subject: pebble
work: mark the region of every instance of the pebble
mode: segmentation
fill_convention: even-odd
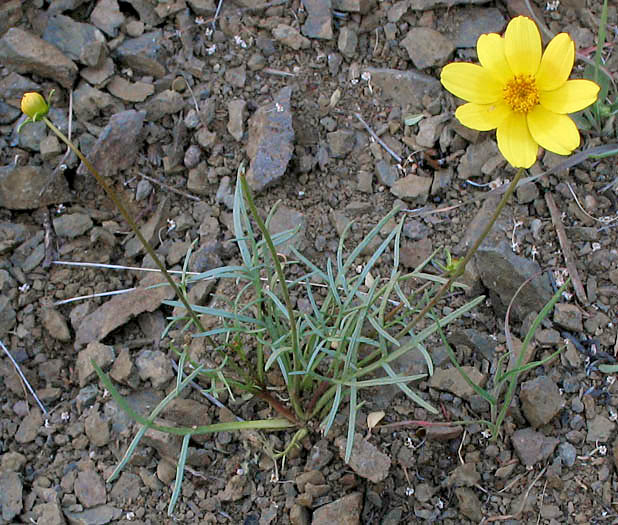
[[[21,513],[23,506],[22,496],[23,490],[23,486],[20,475],[17,472],[11,471],[0,472],[0,500],[1,518],[7,522],[11,521],[16,516]]]
[[[302,33],[308,38],[329,40],[333,38],[331,0],[307,0],[303,3],[307,12],[307,17],[301,29]]]
[[[30,443],[34,441],[39,431],[43,424],[42,416],[38,408],[31,408],[29,413],[23,418],[15,435],[15,441],[21,444]]]
[[[587,430],[586,441],[594,443],[598,442],[607,442],[614,430],[616,425],[606,417],[602,415],[596,415],[592,421],[589,421]]]
[[[560,411],[564,405],[564,401],[557,386],[548,376],[542,375],[521,384],[520,397],[522,404],[522,410],[529,423],[535,428],[549,423]]]
[[[80,387],[84,387],[94,377],[96,373],[91,361],[94,361],[97,365],[103,369],[112,364],[115,356],[113,348],[110,346],[104,345],[95,341],[91,341],[85,349],[79,352],[77,358],[75,366],[78,380]]]
[[[228,102],[228,110],[229,118],[227,128],[228,131],[236,141],[242,141],[244,135],[245,121],[247,117],[247,104],[245,100],[241,99],[234,99]]]
[[[84,234],[93,227],[93,221],[88,215],[81,213],[70,213],[54,218],[53,223],[56,234],[60,237],[74,238]]]
[[[153,84],[137,81],[139,82],[131,82],[116,74],[107,85],[107,90],[116,97],[128,102],[142,102],[154,93],[155,90]]]
[[[428,198],[432,183],[432,177],[423,177],[412,174],[395,181],[390,189],[391,193],[402,200],[410,202],[425,202]]]
[[[581,311],[576,305],[561,303],[555,304],[554,311],[553,320],[556,324],[569,331],[574,332],[583,332],[583,316]]]
[[[526,466],[531,466],[541,461],[548,459],[553,453],[559,442],[557,438],[547,436],[530,428],[524,428],[514,432],[511,439],[514,449],[520,460]]]
[[[71,340],[71,336],[67,322],[60,312],[53,308],[43,308],[42,313],[42,321],[43,325],[53,339],[63,342],[68,342]]]
[[[363,499],[361,493],[355,492],[314,510],[313,515],[312,525],[331,525],[336,524],[355,525],[360,524],[360,516],[362,508],[362,503]]]
[[[576,458],[576,448],[572,444],[564,442],[559,445],[558,450],[562,462],[565,466],[570,467],[574,465]]]
[[[131,69],[134,73],[161,78],[166,74],[166,69],[163,65],[165,58],[164,49],[166,48],[160,44],[163,37],[162,31],[158,29],[134,38],[128,38],[113,52],[114,56],[119,59],[122,65]]]
[[[173,370],[170,361],[163,352],[159,351],[146,350],[142,350],[138,355],[135,362],[139,376],[142,381],[150,380],[154,388],[159,388],[166,384],[173,376]]]
[[[421,69],[444,65],[455,50],[454,44],[447,38],[439,32],[427,27],[413,27],[399,44],[406,49],[411,60],[416,68]]]
[[[345,58],[351,59],[355,56],[356,50],[358,43],[358,37],[356,32],[352,28],[345,26],[340,29],[338,40],[338,49],[342,54]]]
[[[280,23],[272,31],[273,37],[280,42],[289,47],[295,50],[310,48],[310,40],[300,34],[300,32],[291,26]]]
[[[117,36],[119,27],[124,23],[125,19],[124,15],[121,12],[117,0],[99,0],[96,5],[91,14],[90,19],[94,25],[109,36],[113,38]],[[130,36],[138,36],[129,31],[129,26],[133,23],[139,23],[135,21],[127,24],[127,33]]]
[[[330,156],[337,158],[345,158],[354,149],[356,142],[356,135],[354,131],[350,130],[340,130],[327,133],[327,139],[330,151]]]
[[[361,477],[376,483],[384,480],[388,475],[391,464],[390,456],[382,452],[359,434],[355,434],[354,441],[350,458],[348,462],[349,466]],[[335,440],[335,444],[339,450],[340,457],[344,459],[346,448],[346,438],[340,437]]]
[[[78,473],[74,486],[74,491],[77,498],[84,507],[89,508],[106,503],[106,493],[104,483],[100,475],[91,470],[86,470]]]
[[[49,17],[46,29],[43,34],[43,39],[56,47],[71,59],[87,66],[97,66],[105,58],[107,51],[105,38],[101,31],[91,24],[77,22],[68,16],[60,15],[55,15]]]

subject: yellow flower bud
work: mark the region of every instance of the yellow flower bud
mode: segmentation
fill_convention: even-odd
[[[49,111],[49,106],[43,96],[35,92],[24,93],[21,102],[21,111],[33,120],[31,121],[35,121],[41,120],[42,117],[46,116]]]

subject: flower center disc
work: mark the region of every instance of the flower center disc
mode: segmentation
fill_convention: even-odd
[[[505,102],[515,112],[519,112],[526,113],[536,106],[539,102],[539,96],[534,76],[528,75],[515,75],[512,79],[508,81],[503,89],[503,97]]]

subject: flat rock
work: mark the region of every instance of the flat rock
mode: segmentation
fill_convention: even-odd
[[[170,199],[165,196],[159,203],[155,211],[144,225],[140,229],[142,236],[155,248],[159,245],[159,240],[158,231],[165,225],[170,207]],[[134,236],[125,244],[125,255],[128,257],[135,257],[145,251],[144,247],[138,238]]]
[[[79,86],[74,92],[73,100],[74,104],[74,111],[79,120],[84,122],[88,122],[99,116],[99,114],[103,113],[108,115],[122,111],[121,105],[117,103],[111,95],[105,92],[91,86],[86,82],[80,82]]]
[[[448,342],[452,345],[458,346],[461,345],[466,346],[471,349],[478,352],[484,358],[491,362],[493,361],[495,354],[496,346],[496,342],[478,330],[470,328],[472,329],[455,329],[452,333],[448,335]]]
[[[459,10],[455,13],[451,11],[449,18],[452,23],[453,31],[446,34],[457,48],[474,48],[480,35],[487,33],[502,33],[506,25],[506,21],[498,9],[491,7],[485,7],[479,8],[468,7]]]
[[[277,252],[290,256],[292,246],[302,252],[306,247],[307,243],[306,234],[307,221],[305,217],[302,213],[295,209],[280,205],[272,216],[269,228],[272,236],[282,232],[298,228],[298,233],[292,238],[281,244],[277,245]]]
[[[376,447],[368,441],[360,434],[356,434],[354,438],[354,442],[349,462],[349,466],[361,477],[369,480],[375,483],[382,481],[387,477],[391,465],[391,461],[390,457],[382,452]],[[341,459],[345,458],[346,443],[346,438],[341,437],[336,439],[335,444],[338,448]]]
[[[493,139],[489,139],[476,144],[470,144],[461,158],[458,168],[458,177],[462,179],[467,179],[473,177],[478,177],[483,175],[482,168],[485,163],[500,154],[496,143]]]
[[[447,112],[442,114],[422,119],[419,124],[419,131],[415,138],[416,143],[420,146],[428,148],[432,148],[439,138],[445,123],[452,117]]]
[[[547,274],[541,274],[540,266],[536,262],[517,255],[512,250],[510,244],[505,241],[496,244],[483,243],[475,255],[476,262],[482,282],[490,292],[490,299],[496,311],[504,313],[515,293],[526,280],[534,276],[538,276],[527,284],[518,295],[513,305],[512,311],[519,319],[523,319],[529,312],[539,312],[552,297],[552,293]]]
[[[83,319],[78,329],[75,339],[75,346],[79,347],[94,341],[100,341],[113,330],[124,324],[132,318],[146,311],[151,312],[157,309],[163,301],[171,299],[174,295],[174,291],[169,286],[162,286],[150,289],[147,287],[166,281],[157,273],[152,273],[144,278],[137,289],[126,294],[115,296]]]
[[[467,382],[456,368],[443,369],[439,368],[435,370],[429,381],[429,386],[438,390],[449,392],[461,398],[465,399],[471,396],[475,393],[471,386]],[[475,368],[471,366],[463,366],[462,368],[472,381],[482,387],[485,383],[487,379],[486,375]]]
[[[53,338],[62,342],[69,342],[71,339],[71,335],[66,320],[59,311],[54,308],[42,308],[42,324],[51,336]]]
[[[526,428],[515,431],[511,438],[514,449],[520,460],[526,466],[532,466],[537,463],[545,460],[551,456],[559,442],[559,439],[552,437],[548,437],[541,433],[536,431],[531,428]]]
[[[149,121],[156,121],[167,115],[178,113],[182,110],[185,104],[181,94],[175,91],[167,89],[156,95],[142,104],[138,105],[138,109],[146,111],[146,119]]]
[[[93,446],[102,447],[108,444],[110,439],[109,419],[102,417],[98,410],[92,410],[90,414],[86,418],[84,424],[84,428],[86,435]]]
[[[363,499],[361,493],[355,492],[314,510],[313,514],[312,525],[356,525],[360,524],[360,517]]]
[[[538,427],[549,423],[560,411],[564,405],[564,401],[556,384],[547,376],[539,376],[531,380],[522,383],[520,391],[520,398],[522,405],[522,410],[526,418],[533,427]]]
[[[446,37],[437,31],[430,28],[422,27],[413,27],[399,44],[406,49],[410,58],[414,64],[416,68],[421,69],[444,65],[455,50],[454,44]]]
[[[310,48],[310,40],[303,36],[301,34],[298,30],[288,25],[280,23],[272,31],[273,37],[283,44],[295,50]]]
[[[142,102],[154,93],[154,87],[152,84],[139,81],[135,82],[128,81],[121,76],[115,75],[107,86],[107,90],[116,97],[128,102]]]
[[[17,25],[23,16],[22,5],[22,0],[7,0],[0,5],[0,35],[3,35],[8,29]]]
[[[466,5],[483,4],[488,2],[485,0],[410,0],[410,6],[412,10],[418,10],[422,11],[429,10],[441,7],[451,7],[455,5]]]
[[[302,33],[308,38],[323,39],[329,40],[333,38],[332,19],[332,4],[331,0],[307,0],[303,3],[307,12],[307,17],[301,29]]]
[[[74,491],[77,498],[84,507],[89,508],[106,503],[106,494],[104,482],[99,474],[91,470],[79,472],[74,484]]]
[[[104,525],[115,522],[121,518],[123,511],[121,508],[117,508],[110,505],[101,505],[87,509],[81,512],[73,512],[66,509],[63,511],[71,525]],[[43,523],[51,523],[46,521]]]
[[[43,35],[43,39],[58,48],[69,58],[87,66],[96,66],[101,63],[105,56],[107,51],[105,38],[102,32],[92,25],[74,21],[72,18],[62,15],[54,15],[49,18],[47,26]]]
[[[80,70],[80,76],[95,87],[101,87],[112,77],[115,72],[115,65],[113,59],[109,57],[103,60],[101,64],[93,67],[84,68]]]
[[[87,214],[81,213],[71,213],[56,217],[53,221],[54,229],[57,235],[61,237],[74,238],[84,234],[90,230],[93,225],[93,221]]]
[[[331,157],[336,158],[345,158],[354,148],[356,144],[356,133],[352,130],[337,130],[327,134],[327,139]]]
[[[555,305],[553,319],[554,323],[567,330],[573,332],[583,332],[583,316],[581,310],[576,305],[560,303]]]
[[[89,153],[87,157],[102,176],[113,176],[120,170],[126,169],[134,164],[141,142],[141,132],[146,112],[129,110],[113,115],[110,119],[108,124],[103,130]],[[78,174],[83,175],[89,173],[84,165],[79,165]]]
[[[104,369],[112,364],[115,358],[114,349],[110,346],[104,345],[95,341],[91,341],[85,349],[80,351],[77,358],[75,367],[80,387],[84,387],[94,377],[96,373],[91,361],[94,361],[100,368]]]
[[[288,86],[281,89],[275,96],[272,104],[268,104],[260,107],[249,120],[249,137],[246,149],[251,163],[246,175],[247,180],[254,191],[261,191],[278,181],[285,173],[293,152],[294,132],[292,125],[291,102],[292,88]]]
[[[237,142],[242,140],[244,134],[245,122],[247,115],[247,104],[245,100],[241,99],[234,99],[228,102],[228,112],[229,116],[227,130]]]
[[[144,75],[151,75],[157,78],[163,77],[166,73],[166,69],[164,65],[166,55],[161,44],[162,38],[162,31],[159,29],[144,34],[139,37],[125,40],[115,51],[114,54],[124,66],[131,68],[136,73]]]
[[[376,5],[376,0],[333,0],[332,5],[333,9],[339,11],[364,14],[368,13],[370,9]]]
[[[588,422],[588,430],[585,441],[594,443],[598,441],[601,442],[608,442],[616,426],[614,422],[611,421],[606,417],[602,415],[596,415],[592,420]]]
[[[0,472],[0,507],[1,511],[0,518],[4,521],[9,522],[22,511],[23,507],[22,495],[23,491],[23,486],[20,475],[17,472],[11,471]]]
[[[25,416],[21,422],[15,435],[15,441],[21,444],[30,443],[34,441],[43,423],[42,415],[36,407],[31,409],[29,413]]]
[[[7,31],[0,41],[0,62],[12,70],[22,73],[33,73],[45,78],[51,79],[57,82],[63,87],[68,89],[72,87],[77,76],[78,70],[76,64],[61,52],[58,48],[46,41],[21,29],[14,27]]]
[[[197,15],[201,16],[214,14],[216,10],[215,0],[186,0],[192,11]]]
[[[390,190],[392,194],[406,201],[413,201],[417,200],[423,202],[427,200],[431,188],[432,178],[428,177],[423,177],[411,174],[395,181]]]
[[[164,353],[158,350],[154,351],[145,349],[140,352],[135,361],[137,370],[141,380],[144,381],[150,380],[154,388],[160,388],[173,377],[173,370],[170,361]]]
[[[381,97],[390,102],[394,102],[403,106],[407,105],[416,110],[420,110],[424,109],[423,98],[426,95],[433,97],[437,96],[441,91],[441,84],[436,78],[413,70],[404,71],[384,68],[365,68],[364,72],[369,73],[371,77],[371,83],[374,88],[379,90]]]
[[[0,168],[0,207],[12,210],[22,210],[33,209],[54,204],[70,202],[73,198],[65,177],[59,176],[52,176],[45,168],[38,166],[21,166],[15,167],[11,165]],[[45,189],[44,194],[40,192]]]
[[[471,488],[462,487],[455,489],[455,494],[457,498],[459,511],[461,515],[471,520],[472,522],[477,523],[481,522],[483,518],[482,505],[476,493]]]
[[[96,5],[90,16],[91,22],[98,28],[112,38],[116,37],[118,33],[118,28],[124,23],[125,18],[120,9],[117,0],[99,0]]]

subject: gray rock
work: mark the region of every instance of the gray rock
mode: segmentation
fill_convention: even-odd
[[[23,486],[19,473],[12,471],[4,471],[0,473],[0,506],[1,512],[0,516],[3,521],[9,522],[22,511],[23,507],[22,495],[23,491]]]
[[[475,329],[456,329],[448,337],[448,342],[452,345],[458,346],[463,345],[471,349],[479,352],[482,356],[490,362],[492,362],[495,356],[496,346],[496,342],[479,331]]]
[[[573,332],[583,332],[583,316],[581,311],[576,305],[560,303],[555,305],[553,319],[554,323],[567,330]]]
[[[538,198],[540,193],[537,185],[533,182],[526,184],[522,185],[518,185],[516,191],[516,195],[517,199],[520,204],[527,204],[532,202]]]
[[[451,13],[448,19],[453,22],[452,26],[455,30],[447,35],[457,48],[474,48],[480,35],[486,33],[500,33],[505,29],[506,21],[498,9],[490,7],[474,8],[467,7],[456,13]]]
[[[160,388],[170,380],[173,376],[173,370],[170,361],[163,352],[159,351],[143,350],[138,355],[136,359],[136,367],[141,380],[144,381],[150,380],[154,388]]]
[[[163,116],[180,112],[183,108],[185,104],[181,94],[172,90],[165,90],[143,103],[138,105],[138,109],[146,111],[146,118],[150,121],[156,121],[162,118]]]
[[[75,238],[76,237],[84,234],[92,228],[93,224],[92,220],[88,215],[81,213],[73,213],[71,214],[67,214],[56,217],[53,221],[54,229],[57,235],[61,237]]]
[[[466,5],[477,4],[481,4],[486,3],[486,0],[410,0],[411,8],[413,10],[417,10],[422,11],[429,10],[441,7],[451,7],[455,5],[462,4]]]
[[[432,181],[432,177],[422,177],[412,174],[397,180],[390,189],[392,194],[406,201],[413,201],[417,200],[423,202],[427,201],[431,187]]]
[[[20,110],[8,104],[3,101],[0,101],[0,124],[4,125],[12,123],[19,118],[22,114]]]
[[[210,131],[207,127],[201,127],[198,131],[196,135],[196,139],[198,143],[202,148],[206,150],[211,149],[215,145],[217,136],[215,132]]]
[[[429,386],[438,390],[450,392],[458,397],[466,399],[472,396],[475,392],[456,368],[452,367],[447,369],[438,368],[434,372],[429,381]],[[483,387],[488,377],[472,366],[462,366],[463,370],[473,382],[482,387]]]
[[[399,44],[406,49],[411,60],[418,69],[444,65],[455,50],[455,47],[451,41],[440,33],[430,28],[422,27],[413,27]]]
[[[594,443],[598,441],[601,442],[608,442],[610,437],[614,430],[616,425],[606,417],[602,415],[596,415],[592,420],[588,422],[588,429],[585,441]]]
[[[159,243],[158,231],[166,224],[167,217],[169,212],[170,204],[169,198],[165,197],[159,203],[155,211],[144,225],[139,229],[142,235],[153,247],[157,247]],[[128,257],[134,257],[144,252],[145,250],[140,240],[136,237],[132,237],[126,244],[125,248],[125,252]]]
[[[458,177],[462,179],[467,179],[471,177],[482,176],[482,168],[485,163],[496,156],[500,155],[495,140],[489,139],[476,144],[472,144],[468,146],[465,153],[461,158],[458,168]]]
[[[48,161],[61,154],[63,150],[59,140],[55,135],[48,135],[41,140],[39,148],[40,153],[43,160]]]
[[[338,48],[342,55],[349,59],[353,58],[356,52],[356,48],[358,43],[358,38],[357,34],[355,30],[348,26],[344,26],[339,32],[338,43]]]
[[[377,483],[387,478],[391,463],[390,456],[382,452],[367,440],[360,434],[356,434],[354,438],[354,442],[351,455],[348,464],[359,476],[372,482]],[[336,439],[335,444],[338,448],[341,459],[345,458],[346,443],[346,438],[340,437]]]
[[[288,25],[279,23],[272,31],[273,37],[280,42],[289,47],[295,50],[310,48],[310,40],[300,34],[300,32],[294,28]]]
[[[115,356],[113,348],[94,341],[89,343],[86,349],[79,352],[76,362],[76,371],[80,387],[83,387],[94,377],[96,373],[91,361],[94,361],[100,368],[104,369],[112,364]]]
[[[412,240],[420,240],[424,239],[429,235],[430,231],[429,227],[423,222],[417,219],[407,219],[404,224],[402,232],[404,236]]]
[[[87,156],[89,160],[102,176],[113,176],[120,170],[126,169],[133,165],[140,148],[142,138],[141,132],[145,116],[145,112],[132,110],[128,110],[112,116]],[[83,175],[89,173],[84,165],[79,165],[78,174]]]
[[[95,87],[103,87],[108,80],[115,74],[115,65],[113,60],[108,56],[99,66],[80,69],[80,76]]]
[[[224,176],[221,180],[218,187],[215,198],[216,202],[223,204],[232,211],[234,202],[234,193],[233,188],[231,182],[231,178],[228,176]]]
[[[246,174],[247,180],[254,191],[260,191],[275,183],[284,175],[293,152],[294,133],[290,103],[292,88],[288,86],[281,89],[275,96],[272,104],[261,106],[249,120],[249,137],[247,147],[247,153],[251,161],[250,167]]]
[[[109,505],[100,505],[93,508],[87,509],[81,512],[75,512],[64,509],[63,511],[71,524],[86,525],[103,525],[115,522],[120,519],[123,513],[123,510]],[[50,523],[52,522],[43,521],[40,523]]]
[[[0,456],[0,472],[20,472],[26,463],[27,461],[26,457],[18,452],[8,452]]]
[[[108,444],[110,440],[109,420],[107,418],[103,418],[97,410],[92,410],[84,422],[84,429],[87,436],[93,446],[102,447]]]
[[[465,487],[461,487],[454,490],[457,498],[459,511],[465,517],[476,523],[482,521],[483,517],[481,502],[476,494],[472,489]]]
[[[8,0],[0,5],[0,35],[3,35],[10,28],[16,26],[23,16],[22,5],[23,2],[19,0]]]
[[[420,110],[424,109],[423,97],[427,95],[431,97],[436,97],[441,91],[441,83],[435,78],[413,70],[405,71],[392,69],[374,68],[367,68],[363,71],[370,74],[372,86],[381,92],[381,97],[389,101],[395,102],[403,106],[408,105],[413,110]]]
[[[514,449],[520,460],[526,466],[532,466],[537,463],[548,459],[553,453],[555,448],[559,442],[558,438],[546,437],[545,435],[530,428],[525,428],[514,432],[511,439]]]
[[[235,99],[228,102],[228,108],[229,118],[227,127],[228,131],[234,138],[236,140],[240,142],[242,140],[244,133],[244,125],[247,115],[247,104],[245,100],[239,99]]]
[[[333,9],[340,11],[347,12],[364,14],[368,13],[371,8],[376,4],[376,0],[333,0],[332,5]]]
[[[224,76],[226,83],[234,87],[241,88],[245,87],[246,79],[246,67],[243,63],[242,65],[234,68],[227,69]]]
[[[151,289],[147,288],[165,281],[156,272],[145,277],[140,283],[140,287],[129,293],[115,296],[84,318],[79,326],[75,339],[75,346],[79,347],[95,341],[99,341],[113,330],[124,324],[130,319],[144,312],[156,310],[164,300],[169,300],[174,296],[174,292],[169,286],[161,286]],[[86,379],[81,383],[82,387],[87,381],[87,375],[83,375]],[[87,353],[84,358],[89,359]],[[89,368],[85,368],[86,373]]]
[[[330,151],[330,156],[336,158],[344,158],[354,149],[356,142],[356,135],[354,131],[350,130],[337,130],[339,131],[334,131],[327,134],[327,139]]]
[[[307,12],[307,17],[301,29],[302,33],[309,38],[324,39],[329,40],[333,38],[332,19],[332,5],[331,0],[307,0],[303,3]]]
[[[546,274],[542,274],[539,265],[535,262],[514,254],[508,242],[504,241],[495,245],[491,243],[483,243],[475,255],[476,264],[483,284],[490,292],[490,299],[496,312],[504,313],[515,293],[526,280],[533,276],[538,276],[527,284],[518,295],[512,307],[512,314],[522,320],[529,312],[539,312],[551,298],[553,294]]]
[[[309,510],[305,507],[298,504],[294,504],[290,510],[289,516],[290,524],[293,525],[310,525],[311,521],[309,513]]]
[[[22,420],[15,434],[15,441],[21,444],[30,443],[34,441],[39,431],[43,424],[43,420],[38,408],[35,407],[30,409],[30,411]]]
[[[115,75],[106,87],[109,92],[116,97],[128,102],[142,102],[154,93],[155,90],[153,84],[137,81],[139,82],[130,82],[120,76]]]
[[[277,208],[271,220],[269,228],[272,236],[284,231],[299,228],[298,232],[295,236],[284,243],[277,245],[277,252],[287,255],[291,253],[292,246],[302,252],[305,249],[307,242],[305,234],[306,228],[306,220],[303,214],[296,210],[282,205]]]
[[[69,202],[73,199],[65,177],[60,176],[50,177],[50,173],[41,167],[29,166],[21,166],[15,167],[11,165],[0,168],[0,207],[13,210],[22,210],[33,209],[54,204]],[[40,194],[46,188],[45,192]]]
[[[307,460],[305,469],[309,471],[314,470],[321,470],[329,464],[334,456],[333,452],[329,448],[329,441],[325,439],[321,439],[311,447]]]
[[[166,54],[161,43],[162,39],[162,31],[158,29],[136,38],[126,40],[115,50],[114,54],[124,66],[131,68],[136,73],[144,75],[151,75],[157,78],[163,77],[166,73],[166,69],[163,64],[166,58]]]
[[[416,143],[420,146],[428,148],[432,148],[440,136],[444,123],[450,119],[450,115],[446,113],[422,119],[419,124],[419,131],[415,139]]]
[[[391,188],[398,178],[398,174],[396,166],[391,166],[386,160],[380,160],[375,163],[376,175],[379,183],[385,186]]]
[[[45,122],[36,122],[32,123],[29,123],[24,126],[17,136],[19,146],[24,149],[37,152],[40,151],[40,143],[47,135],[47,128]],[[28,118],[24,115],[23,115],[19,122],[20,124]],[[17,133],[16,129],[14,133]]]
[[[314,510],[313,514],[312,525],[331,525],[335,524],[350,525],[356,525],[360,524],[360,516],[362,508],[362,504],[363,498],[361,493],[355,492],[341,498]]]
[[[138,497],[143,484],[139,476],[128,472],[122,472],[119,479],[115,483],[110,493],[110,498],[121,503],[127,503],[131,501],[136,501]]]
[[[42,321],[43,325],[53,339],[63,342],[69,342],[71,339],[71,335],[66,321],[60,312],[54,308],[49,307],[42,310]]]
[[[214,0],[187,0],[187,2],[195,14],[199,16],[210,15],[215,13],[216,7]]]
[[[0,40],[0,62],[12,70],[22,73],[33,73],[45,78],[51,79],[68,89],[72,87],[78,72],[76,64],[61,52],[58,48],[42,39],[19,28],[13,27],[7,31]]]
[[[522,404],[522,410],[526,418],[534,428],[547,424],[558,414],[564,405],[564,401],[556,384],[547,376],[538,376],[532,380],[522,383],[520,393],[520,397]]]
[[[559,454],[563,464],[568,467],[572,467],[574,465],[576,458],[576,448],[571,444],[566,442],[562,442],[558,448]]]
[[[16,323],[16,313],[11,304],[11,302],[8,296],[4,294],[0,294],[0,338],[4,338],[14,327]]]
[[[77,498],[84,507],[89,508],[106,503],[106,493],[104,483],[100,475],[91,470],[86,470],[78,473],[74,486],[74,491]]]
[[[15,72],[11,72],[5,77],[0,80],[0,90],[2,93],[4,100],[17,108],[19,108],[22,97],[25,92],[36,91],[40,89],[39,85],[28,78],[24,76],[20,75]],[[22,112],[18,109],[19,115]]]
[[[139,202],[140,201],[144,200],[149,197],[153,190],[153,185],[147,179],[143,179],[138,182],[136,189],[135,200]]]
[[[96,5],[90,16],[91,22],[102,31],[112,38],[117,37],[118,29],[124,22],[125,18],[121,12],[117,0],[99,0]]]
[[[87,66],[96,66],[101,63],[106,54],[106,47],[105,38],[101,31],[92,25],[76,22],[69,17],[62,15],[56,15],[49,17],[47,26],[43,35],[43,39],[56,47],[71,59]]]

